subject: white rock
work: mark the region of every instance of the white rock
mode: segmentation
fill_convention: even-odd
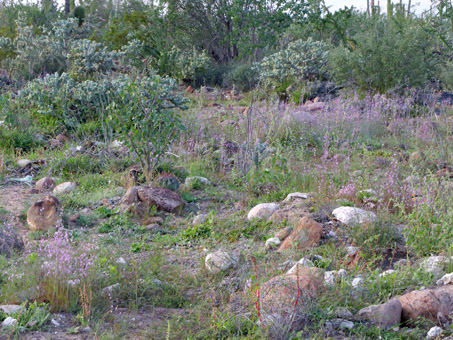
[[[354,323],[352,321],[344,320],[340,322],[339,328],[342,329],[350,329],[354,328]]]
[[[0,310],[7,314],[12,314],[16,313],[21,310],[22,306],[20,305],[2,305],[1,307],[0,305]]]
[[[77,184],[73,182],[65,182],[58,185],[53,189],[53,193],[57,195],[60,194],[68,193],[74,190],[77,186]]]
[[[443,329],[437,326],[436,327],[432,327],[428,332],[427,335],[428,339],[436,339],[440,337],[443,331]]]
[[[272,249],[279,245],[281,242],[279,238],[277,237],[273,237],[266,240],[265,245],[266,249]]]
[[[420,264],[420,267],[426,271],[427,272],[432,273],[435,279],[439,279],[443,274],[445,263],[448,259],[444,256],[431,256],[431,257],[423,259]]]
[[[200,214],[196,216],[195,216],[193,220],[193,225],[197,225],[204,224],[206,221],[208,217],[208,215],[206,214]]]
[[[205,265],[208,271],[212,273],[219,273],[219,272],[227,270],[233,266],[237,263],[236,259],[234,258],[229,254],[225,252],[220,251],[216,251],[218,252],[211,253],[207,255],[205,261]]]
[[[337,234],[333,231],[329,231],[329,233],[327,235],[328,238],[337,238]]]
[[[275,211],[279,209],[279,205],[276,203],[261,203],[251,209],[246,217],[250,220],[254,218],[264,219],[268,219]]]
[[[352,287],[356,288],[363,284],[364,280],[361,278],[354,278],[351,284],[352,284]]]
[[[21,159],[17,161],[17,165],[21,167],[24,167],[32,163],[32,161],[27,159]]]
[[[384,277],[391,274],[395,273],[395,270],[390,269],[388,270],[387,270],[379,274],[379,277]]]
[[[296,193],[291,193],[287,195],[287,196],[283,201],[283,202],[287,202],[298,199],[309,199],[310,197],[309,195],[305,193],[295,192]]]
[[[7,317],[1,324],[2,328],[3,327],[13,326],[17,321],[17,320],[11,317]]]
[[[377,216],[372,212],[367,211],[359,208],[353,207],[340,207],[332,211],[332,213],[335,217],[338,220],[342,223],[348,225],[360,224],[367,223],[371,223],[377,221]]]
[[[111,147],[114,148],[118,148],[122,147],[124,143],[120,141],[116,140],[115,140],[111,143]]]
[[[56,327],[59,327],[60,325],[61,324],[54,319],[51,319],[51,323]]]
[[[116,262],[116,264],[125,265],[127,264],[126,260],[124,258],[120,257]]]
[[[339,280],[343,280],[346,276],[346,270],[342,269],[341,269],[337,271],[328,271],[324,273],[324,281],[326,285],[330,286],[334,286],[337,281]]]
[[[208,186],[211,185],[211,182],[206,178],[199,176],[193,176],[191,177],[187,177],[185,180],[185,186],[188,187],[189,187],[195,184],[196,183],[200,184],[204,186]]]
[[[305,258],[300,259],[296,265],[295,265],[290,269],[287,272],[288,275],[295,273],[297,273],[296,272],[298,268],[307,267],[315,267],[314,263],[310,260]]]
[[[104,296],[108,295],[119,289],[121,287],[119,283],[116,283],[116,284],[106,287],[101,290],[101,294]]]
[[[362,190],[357,193],[360,194],[369,194],[371,196],[377,196],[377,192],[375,190],[371,189],[365,189],[367,190]]]
[[[76,280],[68,280],[67,283],[68,286],[74,287],[80,284],[80,280],[78,279],[74,279]]]
[[[346,247],[347,254],[350,256],[352,256],[356,254],[360,249],[360,248],[352,246],[347,246],[349,247]]]
[[[444,285],[453,284],[453,273],[448,273],[450,274],[445,274],[442,278],[437,281],[436,284],[440,286]]]

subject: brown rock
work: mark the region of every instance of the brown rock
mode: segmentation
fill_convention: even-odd
[[[322,226],[315,221],[307,217],[302,217],[297,226],[293,232],[284,240],[280,246],[277,251],[281,251],[292,248],[301,249],[312,247],[318,244],[320,241],[322,233]]]
[[[55,185],[55,181],[50,177],[45,177],[36,182],[36,189],[40,191],[47,191],[53,189],[53,188]]]
[[[59,140],[55,139],[51,139],[47,142],[50,144],[51,149],[59,148],[63,146],[63,145]]]
[[[35,231],[39,230],[42,231],[46,231],[53,227],[55,227],[61,220],[60,202],[54,196],[48,195],[43,198],[43,199],[36,202],[30,207],[27,213],[27,221],[30,230]]]
[[[156,187],[150,187],[147,186],[143,187],[138,187],[138,196],[139,200],[143,202],[149,206],[149,207],[156,206],[158,210],[161,210],[169,212],[175,212],[183,207],[183,202],[181,198],[177,193],[170,190],[166,188]]]
[[[282,229],[275,234],[275,237],[279,238],[280,241],[282,241],[288,237],[291,233],[293,229],[289,226]]]
[[[437,171],[436,174],[438,177],[453,178],[453,170],[449,168],[444,168]]]
[[[80,215],[81,214],[77,213],[75,214],[70,217],[69,218],[69,222],[73,223],[77,221],[80,217]]]
[[[61,143],[64,144],[68,141],[70,140],[69,136],[68,136],[64,133],[60,133],[62,134],[58,134],[55,138],[57,140]]]
[[[380,326],[388,328],[392,327],[401,323],[402,306],[401,302],[396,299],[393,299],[386,303],[379,305],[373,305],[360,309],[356,316],[364,320],[368,320]]]
[[[123,197],[122,201],[125,203],[130,204],[136,203],[138,200],[138,187],[133,186],[128,189]]]
[[[438,312],[446,316],[453,312],[453,285],[448,285],[436,288],[419,291],[413,291],[398,298],[402,305],[402,322],[411,321],[416,321],[418,317],[423,317],[437,323]]]
[[[157,224],[161,225],[163,223],[163,219],[159,216],[154,216],[152,217],[147,219],[144,224],[146,225]]]
[[[189,85],[186,89],[185,91],[188,93],[193,93],[194,92],[194,88],[193,87]]]
[[[297,327],[303,327],[307,317],[304,308],[318,293],[323,286],[323,271],[317,268],[300,268],[297,275],[283,275],[275,277],[260,286],[260,302],[263,321],[264,324],[273,324],[283,326],[288,326],[292,323]]]
[[[423,160],[425,156],[422,152],[418,151],[414,151],[409,157],[409,162],[411,163],[415,163],[419,162]]]
[[[277,223],[281,223],[285,222],[285,221],[291,225],[296,225],[302,217],[310,215],[309,208],[305,205],[300,206],[292,206],[283,208],[276,211],[270,216],[268,220]]]

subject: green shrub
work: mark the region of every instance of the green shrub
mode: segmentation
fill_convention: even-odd
[[[28,131],[23,131],[15,129],[11,130],[4,128],[0,128],[0,149],[21,149],[25,152],[28,152],[42,145],[42,141],[36,138],[36,137],[32,132]]]
[[[354,45],[352,49],[340,47],[331,52],[330,67],[336,81],[342,85],[353,85],[363,90],[384,92],[395,87],[402,88],[425,85],[437,68],[437,61],[433,51],[433,41],[428,36],[427,32],[419,25],[410,21],[402,23],[380,19],[375,22],[374,26],[367,29],[353,37]]]
[[[125,142],[137,155],[148,181],[152,172],[159,162],[160,158],[168,151],[172,142],[176,140],[178,134],[184,127],[181,122],[177,109],[183,109],[185,101],[176,91],[176,82],[172,79],[154,75],[134,80],[129,78],[129,82],[118,90],[115,100],[106,109],[113,127],[123,138]]]
[[[243,64],[235,66],[225,75],[224,84],[225,85],[230,87],[234,86],[238,90],[243,91],[247,91],[255,87],[258,83],[259,79],[259,75],[256,68],[252,64],[248,63],[249,64]]]

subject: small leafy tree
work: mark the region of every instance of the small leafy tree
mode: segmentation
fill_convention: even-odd
[[[125,83],[126,85],[117,92],[117,98],[107,108],[109,119],[127,144],[136,154],[148,181],[155,166],[163,155],[169,150],[170,146],[178,137],[178,133],[184,128],[177,111],[184,108],[185,99],[176,92],[176,83],[173,79],[154,75]]]

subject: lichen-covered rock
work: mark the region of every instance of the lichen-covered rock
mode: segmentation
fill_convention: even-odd
[[[237,263],[237,259],[233,256],[226,252],[220,251],[208,254],[205,259],[205,266],[207,270],[211,273],[215,274],[229,269]]]

